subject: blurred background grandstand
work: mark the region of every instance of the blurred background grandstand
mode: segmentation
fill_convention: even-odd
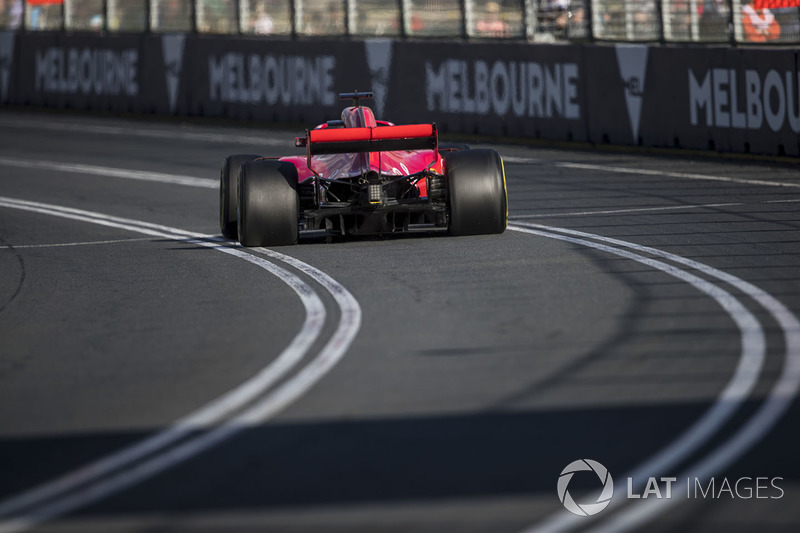
[[[372,37],[435,37],[477,39],[505,39],[544,42],[596,41],[677,43],[689,42],[743,44],[748,43],[800,43],[800,0],[398,0],[0,0],[0,29],[33,31],[108,32],[186,32],[288,37],[343,36]]]

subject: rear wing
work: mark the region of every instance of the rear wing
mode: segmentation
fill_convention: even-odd
[[[438,150],[438,135],[435,124],[416,124],[412,125],[373,127],[309,130],[306,138],[296,138],[296,146],[308,146],[308,156],[328,154],[377,152],[413,150]]]

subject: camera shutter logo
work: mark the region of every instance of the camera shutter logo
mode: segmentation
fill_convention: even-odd
[[[576,515],[585,516],[589,516],[597,514],[607,507],[610,502],[613,495],[613,481],[611,476],[603,465],[596,461],[589,459],[582,459],[573,462],[563,469],[559,477],[557,486],[559,498],[565,508]],[[579,504],[574,501],[568,490],[568,486],[575,472],[579,471],[593,471],[598,477],[603,486],[603,490],[595,503],[589,504]]]

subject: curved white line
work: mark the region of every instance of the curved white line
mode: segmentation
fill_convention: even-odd
[[[221,418],[257,399],[298,363],[320,335],[325,317],[324,305],[312,288],[295,275],[268,261],[245,252],[238,248],[223,247],[205,240],[191,240],[196,244],[207,246],[248,261],[278,276],[297,293],[306,309],[306,317],[300,332],[276,359],[255,376],[236,388],[176,422],[173,426],[139,443],[108,456],[42,486],[0,503],[0,517],[38,505],[25,516],[0,524],[0,532],[19,531],[83,506],[152,475],[212,446],[254,423],[262,421],[280,410],[309,389],[345,354],[360,328],[361,310],[356,300],[343,286],[319,270],[296,259],[275,253],[273,257],[296,266],[331,292],[341,309],[340,323],[336,331],[317,357],[299,375],[302,379],[293,378],[230,421],[208,432],[184,442],[127,470],[120,470],[187,437],[190,432],[208,427],[219,422]],[[188,236],[204,236],[179,229],[74,209],[0,197],[0,206],[63,217],[171,239],[184,239]],[[109,475],[104,481],[85,486],[101,477]],[[54,502],[44,503],[60,495],[65,495]],[[271,409],[263,408],[269,402]]]
[[[339,361],[353,340],[361,325],[362,317],[360,306],[350,292],[328,275],[312,266],[297,259],[266,248],[258,248],[254,250],[286,263],[314,278],[331,293],[341,310],[340,324],[331,339],[316,358],[302,369],[292,380],[275,390],[273,394],[254,405],[247,415],[247,419],[255,423],[274,414],[293,401],[310,388]]]
[[[629,252],[582,239],[588,238],[656,256],[689,267],[726,283],[748,295],[770,312],[783,329],[786,346],[786,361],[781,377],[760,409],[737,434],[687,471],[698,477],[709,477],[739,457],[761,438],[780,418],[796,395],[800,381],[800,323],[790,311],[772,296],[743,280],[704,264],[650,247],[584,232],[535,224],[520,223],[509,228],[513,230],[576,243],[628,257]],[[736,372],[713,406],[678,439],[626,476],[636,479],[669,474],[669,469],[676,466],[709,439],[746,399],[759,372],[752,362],[745,364],[745,330],[742,330],[742,355]],[[624,510],[606,527],[601,527],[598,531],[621,531],[640,525],[680,500],[646,500]],[[585,524],[565,515],[556,515],[549,520],[525,531],[565,531]],[[624,497],[626,489],[620,488],[615,493],[617,503]],[[751,350],[756,347],[756,339],[748,341]],[[759,343],[764,343],[762,331]],[[648,261],[653,259],[637,256]],[[756,319],[755,326],[761,328]]]
[[[79,491],[68,494],[62,499],[37,510],[24,518],[9,522],[6,529],[0,523],[0,533],[15,533],[79,508],[133,485],[212,447],[242,430],[260,423],[277,413],[308,390],[343,357],[359,330],[362,316],[360,306],[352,295],[341,285],[326,274],[303,262],[280,253],[265,249],[258,250],[277,259],[283,260],[310,275],[320,276],[318,281],[329,290],[340,306],[342,314],[339,326],[331,339],[316,358],[291,379],[255,403],[233,419],[210,431],[171,448],[162,453]]]
[[[709,439],[733,414],[746,399],[756,382],[762,366],[766,349],[766,344],[763,330],[756,317],[728,292],[705,280],[686,271],[660,261],[617,248],[582,239],[549,233],[529,228],[515,227],[514,230],[557,239],[597,249],[633,260],[659,270],[688,283],[712,298],[731,316],[740,332],[741,354],[735,372],[712,407],[686,431],[668,447],[663,450],[655,457],[639,467],[630,477],[636,478],[647,477],[668,471],[668,467],[676,464]],[[624,492],[626,487],[618,483],[617,494]]]

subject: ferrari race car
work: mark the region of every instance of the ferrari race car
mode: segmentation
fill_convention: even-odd
[[[295,146],[306,148],[306,155],[272,158],[255,155],[233,155],[226,158],[221,168],[220,223],[222,234],[247,246],[270,246],[296,244],[301,230],[321,230],[340,235],[361,235],[400,232],[421,224],[445,228],[453,235],[501,234],[507,226],[507,193],[502,159],[495,150],[439,145],[436,124],[397,125],[376,119],[371,108],[360,105],[359,100],[372,98],[372,92],[340,93],[341,100],[353,99],[353,105],[344,109],[339,120],[333,120],[306,131],[306,136],[295,138]]]

